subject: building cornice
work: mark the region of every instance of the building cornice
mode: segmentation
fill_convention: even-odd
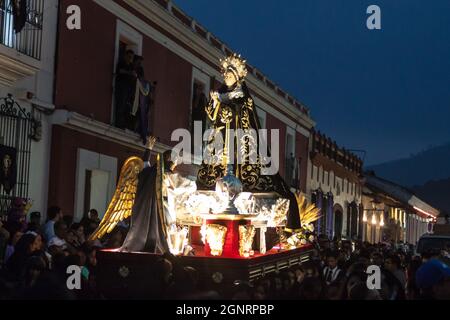
[[[26,77],[35,75],[39,70],[39,66],[23,62],[23,55],[19,54],[15,50],[4,47],[1,47],[0,52],[0,84],[7,86],[11,86],[17,81],[22,79]]]
[[[79,132],[87,134],[120,144],[127,147],[142,151],[144,150],[144,146],[138,134],[127,130],[123,130],[77,113],[61,109],[57,109],[52,115],[50,121],[52,125],[58,125],[75,130]],[[171,148],[164,144],[157,142],[152,150],[159,153],[161,153]]]
[[[195,52],[208,62],[206,62],[196,56],[180,45],[152,27],[115,2],[108,0],[93,0],[99,5],[103,7],[144,34],[176,53],[202,71],[209,75],[217,78],[221,78],[219,63],[219,59],[223,58],[227,51],[232,52],[226,45],[222,44],[220,49],[213,45],[209,39],[219,40],[211,35],[205,39],[198,34],[192,29],[192,25],[198,25],[196,22],[189,27],[183,23],[166,9],[153,1],[143,0],[123,0],[123,2],[163,29],[191,50]],[[261,81],[256,75],[257,72],[255,68],[251,67],[254,73],[250,73],[247,78],[247,84],[254,93],[271,104],[277,107],[306,128],[310,129],[315,126],[315,122],[299,108],[293,105],[289,102],[289,98],[295,103],[294,99],[285,95],[283,98],[277,91],[277,86],[273,89],[267,86],[264,76]]]
[[[318,167],[322,167],[327,172],[333,171],[335,175],[339,177],[344,178],[354,183],[360,183],[359,173],[351,170],[321,154],[314,152],[310,153],[311,162],[314,166]]]

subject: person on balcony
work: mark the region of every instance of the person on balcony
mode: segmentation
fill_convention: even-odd
[[[25,26],[27,19],[27,1],[25,0],[13,0],[12,6],[13,16],[14,16],[13,25],[15,33],[18,33],[22,31],[22,30]]]
[[[133,130],[132,125],[131,113],[134,101],[137,73],[135,68],[134,59],[135,55],[132,50],[127,50],[123,58],[118,62],[115,89],[115,125],[119,128]]]
[[[147,143],[147,138],[149,135],[149,113],[152,101],[152,93],[153,89],[150,83],[145,79],[145,75],[143,65],[142,65],[144,58],[136,55],[134,59],[134,66],[137,77],[135,85],[135,91],[132,110],[132,117],[135,131],[139,134],[145,146]]]

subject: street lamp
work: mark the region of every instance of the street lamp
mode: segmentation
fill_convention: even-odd
[[[367,224],[367,218],[366,209],[363,209],[363,220],[362,218],[363,222],[362,227],[363,227],[362,234],[363,241],[366,241],[367,235],[366,237],[367,229],[366,222]]]

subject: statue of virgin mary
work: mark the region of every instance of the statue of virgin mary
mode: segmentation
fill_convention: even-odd
[[[280,196],[290,200],[290,207],[285,231],[297,231],[301,226],[298,207],[295,196],[290,190],[288,186],[279,174],[271,175],[264,175],[262,159],[258,153],[260,140],[257,131],[261,128],[252,97],[244,80],[247,75],[246,61],[239,56],[234,54],[221,61],[222,72],[224,83],[218,90],[210,93],[211,98],[205,109],[207,115],[212,124],[212,128],[207,143],[207,154],[212,155],[208,162],[204,160],[198,173],[197,182],[198,189],[209,190],[214,189],[217,180],[225,176],[230,168],[235,176],[242,182],[244,192],[277,192]],[[217,152],[217,144],[223,144],[222,152]],[[238,130],[243,134],[235,134]]]

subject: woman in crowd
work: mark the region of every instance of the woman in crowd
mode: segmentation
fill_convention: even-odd
[[[17,229],[12,232],[11,232],[6,249],[5,253],[4,262],[6,263],[13,254],[15,250],[15,247],[18,241],[19,241],[23,234],[18,227]]]
[[[70,227],[69,231],[67,233],[67,239],[66,241],[71,245],[76,248],[80,248],[83,243],[85,242],[84,227],[81,223],[73,223]]]
[[[39,234],[32,232],[26,232],[20,239],[16,244],[14,252],[8,260],[6,264],[6,269],[7,273],[11,280],[16,280],[18,281],[24,278],[25,272],[26,263],[29,258],[42,249],[42,238]]]

